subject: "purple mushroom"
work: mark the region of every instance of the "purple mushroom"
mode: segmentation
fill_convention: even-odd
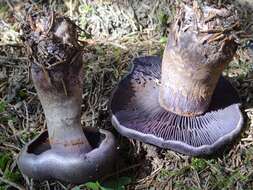
[[[214,5],[206,5],[201,6],[195,1],[191,4],[183,4],[178,11],[168,38],[168,42],[164,51],[162,60],[158,57],[152,56],[136,58],[133,62],[133,67],[130,73],[122,79],[113,93],[111,101],[112,122],[115,127],[122,135],[161,147],[171,149],[189,155],[203,155],[212,154],[225,145],[231,142],[239,133],[243,125],[243,117],[239,108],[240,104],[237,92],[225,78],[221,76],[223,70],[233,58],[237,48],[237,44],[233,34],[238,26],[238,17],[235,10],[231,7],[225,8],[219,8]]]
[[[42,133],[25,147],[18,158],[18,164],[21,171],[26,175],[35,179],[40,180],[56,179],[71,183],[78,184],[97,179],[109,172],[113,169],[116,157],[116,145],[114,137],[110,132],[100,129],[83,129],[80,122],[83,84],[83,58],[81,48],[78,43],[76,27],[69,19],[53,13],[37,11],[29,13],[26,18],[26,23],[23,24],[24,40],[27,46],[29,57],[30,57],[32,78],[35,86],[45,114],[48,130]]]

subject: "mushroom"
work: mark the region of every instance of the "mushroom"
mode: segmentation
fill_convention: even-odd
[[[238,17],[235,10],[231,7],[225,8],[219,8],[214,5],[209,5],[205,4],[202,6],[194,1],[192,3],[184,4],[179,9],[168,38],[168,42],[164,51],[162,60],[156,56],[150,56],[137,58],[133,60],[133,65],[132,69],[119,83],[112,96],[111,101],[112,122],[115,127],[122,135],[161,147],[171,149],[189,155],[206,155],[215,153],[221,148],[231,142],[239,133],[243,125],[243,117],[240,110],[240,102],[237,92],[225,78],[221,76],[223,70],[233,58],[237,48],[237,43],[234,33],[238,26]]]
[[[83,83],[83,59],[81,47],[78,45],[76,26],[69,19],[51,12],[30,12],[26,18],[26,23],[22,25],[24,40],[27,46],[31,64],[31,71],[33,82],[44,111],[48,130],[44,132],[37,137],[25,147],[19,156],[18,161],[18,165],[20,169],[24,174],[37,180],[57,179],[66,182],[78,184],[97,179],[109,172],[113,169],[116,157],[116,143],[112,134],[106,130],[98,129],[89,129],[81,127],[81,110]]]

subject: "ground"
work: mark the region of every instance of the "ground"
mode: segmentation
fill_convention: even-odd
[[[245,0],[240,4],[236,1],[231,1],[237,7],[242,20],[241,22],[242,28],[247,34],[240,42],[240,46],[233,61],[223,73],[238,91],[242,101],[241,107],[245,120],[244,129],[239,137],[232,145],[227,147],[217,155],[203,158],[186,156],[169,150],[165,150],[122,137],[114,130],[110,120],[108,105],[111,93],[119,81],[127,72],[133,58],[146,55],[162,55],[170,25],[175,13],[175,5],[179,0],[154,1],[148,0],[136,1],[126,0],[113,2],[109,0],[92,2],[75,0],[61,1],[47,1],[43,0],[25,1],[6,1],[0,1],[0,134],[0,190],[9,189],[105,189],[109,187],[116,189],[204,189],[253,189],[253,183],[253,99],[253,47],[251,31],[252,27],[252,6]],[[97,182],[92,182],[78,186],[54,181],[37,182],[23,176],[18,169],[16,162],[18,154],[25,144],[46,128],[43,111],[30,78],[29,63],[20,38],[21,34],[19,30],[20,18],[24,12],[25,7],[30,7],[31,3],[35,6],[43,7],[48,4],[54,9],[75,21],[85,32],[80,33],[80,39],[84,45],[85,54],[84,71],[85,75],[82,110],[82,125],[86,127],[97,127],[107,129],[114,133],[119,143],[119,150],[121,157],[116,171]],[[230,2],[219,0],[220,4]]]

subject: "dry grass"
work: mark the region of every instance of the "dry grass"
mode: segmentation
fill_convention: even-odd
[[[253,183],[253,98],[253,68],[252,63],[253,51],[248,48],[249,44],[248,40],[243,40],[237,57],[224,73],[229,79],[239,92],[242,102],[242,108],[245,118],[245,128],[240,137],[233,145],[222,151],[217,156],[205,158],[197,158],[182,155],[169,150],[164,150],[132,140],[128,140],[115,132],[111,124],[108,107],[108,103],[112,90],[127,71],[133,58],[143,55],[161,55],[164,47],[164,37],[174,13],[174,1],[136,1],[130,8],[127,1],[120,1],[120,5],[113,4],[109,1],[100,1],[96,4],[85,4],[84,1],[70,0],[64,3],[57,1],[50,1],[51,5],[76,21],[87,33],[82,35],[81,39],[89,42],[84,70],[85,74],[82,110],[82,125],[88,127],[100,127],[113,131],[118,139],[122,157],[118,164],[121,168],[112,177],[116,182],[122,176],[132,178],[131,183],[124,188],[129,189],[237,189],[253,189]],[[0,45],[0,189],[84,189],[86,188],[61,183],[57,181],[36,182],[21,175],[17,167],[16,160],[21,148],[37,134],[45,129],[45,123],[42,109],[29,75],[29,65],[22,45],[18,40],[17,23],[13,18],[12,9],[21,11],[24,5],[21,1],[14,4],[0,3],[0,26],[3,22],[6,27],[0,27],[0,33],[1,38]],[[243,27],[250,31],[252,19],[251,12],[244,7],[240,9],[243,16]],[[109,179],[104,179],[101,183]],[[129,7],[125,10],[124,6]],[[37,2],[36,6],[40,6]]]

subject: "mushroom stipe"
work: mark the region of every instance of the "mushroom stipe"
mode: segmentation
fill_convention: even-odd
[[[78,184],[97,179],[109,173],[114,169],[117,150],[116,149],[116,142],[113,136],[109,131],[82,129],[81,122],[81,110],[83,87],[83,58],[81,48],[77,41],[78,36],[75,25],[67,18],[49,12],[37,11],[31,11],[27,16],[26,21],[23,25],[24,41],[27,45],[31,66],[31,76],[44,112],[47,124],[47,131],[42,133],[25,147],[20,154],[18,160],[18,165],[23,174],[38,180],[56,179],[74,184]]]
[[[208,155],[213,153],[217,150],[231,142],[239,133],[243,126],[243,117],[239,108],[240,107],[239,98],[236,91],[226,79],[221,76],[214,92],[209,108],[204,114],[197,116],[182,116],[166,110],[159,104],[159,92],[161,76],[161,64],[162,60],[159,57],[153,56],[137,58],[133,61],[133,66],[130,73],[121,80],[114,92],[111,100],[112,122],[116,129],[123,135],[147,143],[155,145],[162,148],[166,148],[189,155]]]

